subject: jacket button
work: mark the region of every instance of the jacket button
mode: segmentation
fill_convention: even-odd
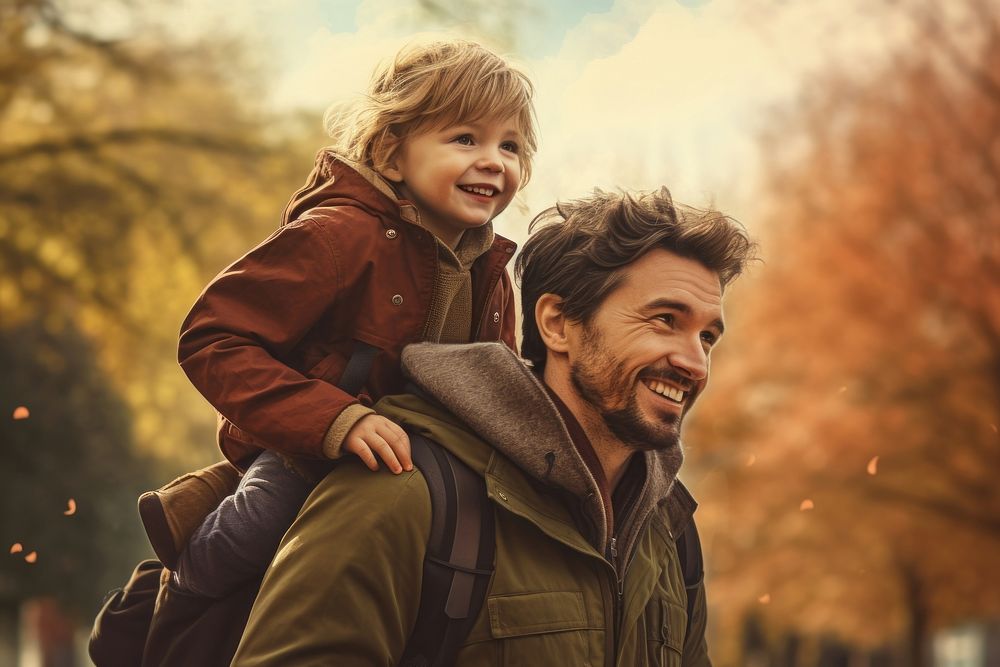
[[[403,302],[403,298],[401,295],[397,294],[392,296],[391,300],[394,305],[398,306],[402,304]]]
[[[494,312],[493,317],[493,322],[498,324],[500,320],[500,316],[498,312]]]
[[[388,229],[385,233],[386,238],[391,239],[395,239],[397,236],[397,231],[394,229]]]

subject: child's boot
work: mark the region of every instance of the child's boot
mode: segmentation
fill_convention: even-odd
[[[219,504],[224,499],[235,491],[242,473],[226,460],[197,471],[183,475],[157,490],[141,494],[138,503],[140,516],[148,537],[155,553],[163,565],[171,570],[175,569],[180,554],[186,545],[192,533]]]

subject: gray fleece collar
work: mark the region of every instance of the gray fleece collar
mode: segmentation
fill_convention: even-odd
[[[597,499],[582,505],[598,529],[597,546],[603,551],[608,540],[606,513],[597,483],[573,444],[566,426],[542,384],[519,357],[501,343],[479,343],[455,345],[420,343],[407,346],[402,353],[402,372],[491,445],[510,459],[525,473],[543,483],[560,488],[583,500],[589,497]],[[646,452],[646,478],[632,514],[623,521],[620,539],[628,553],[634,545],[638,530],[652,511],[670,495],[682,458],[681,451]]]

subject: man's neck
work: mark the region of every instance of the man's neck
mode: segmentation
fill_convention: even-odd
[[[634,452],[624,448],[621,444],[607,429],[602,420],[598,417],[582,415],[575,411],[574,412],[590,439],[595,452],[602,465],[612,491],[616,489]],[[597,431],[604,431],[605,433],[598,435]]]
[[[544,382],[563,402],[579,423],[588,438],[602,468],[609,485],[610,491],[614,491],[627,468],[628,463],[634,451],[626,447],[617,439],[591,405],[581,399],[574,389],[567,373],[554,373],[551,366],[546,365],[543,375]]]

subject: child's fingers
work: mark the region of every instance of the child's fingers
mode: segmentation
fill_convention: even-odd
[[[378,462],[376,456],[368,445],[360,438],[352,438],[350,442],[345,444],[345,448],[359,457],[362,461],[371,471],[378,471]]]
[[[385,424],[378,430],[379,435],[383,437],[392,449],[401,465],[403,470],[409,471],[413,469],[409,438],[405,432],[399,425],[387,420]]]
[[[366,437],[366,443],[382,460],[393,473],[398,474],[402,471],[402,467],[397,458],[395,453],[392,448],[384,438],[376,433],[370,434]]]

